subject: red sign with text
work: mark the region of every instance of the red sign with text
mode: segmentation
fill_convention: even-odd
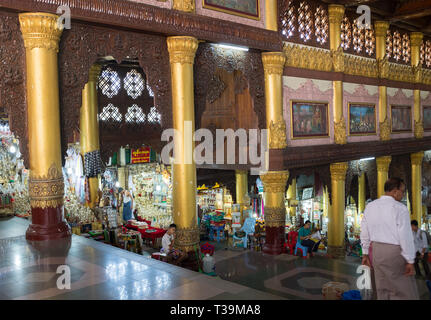
[[[132,149],[131,162],[132,164],[139,163],[146,163],[150,162],[150,158],[151,148],[149,147],[141,147],[143,148],[136,149]]]

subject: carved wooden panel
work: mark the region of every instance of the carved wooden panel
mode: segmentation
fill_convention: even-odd
[[[195,91],[195,107],[196,129],[203,127],[202,122],[202,118],[207,106],[207,102],[215,101],[214,93],[217,97],[217,90],[214,90],[214,86],[222,87],[217,79],[217,69],[221,69],[234,74],[235,80],[235,94],[241,94],[248,87],[252,99],[253,109],[257,116],[259,128],[264,129],[266,124],[265,113],[264,84],[264,75],[260,52],[252,51],[245,52],[236,50],[223,49],[210,44],[200,44],[196,54],[194,69]]]
[[[74,132],[79,131],[79,123],[82,89],[87,81],[90,67],[102,57],[112,56],[120,63],[127,59],[136,59],[146,74],[148,82],[154,93],[154,101],[157,106],[162,117],[162,129],[172,127],[171,92],[169,58],[165,37],[99,27],[73,22],[71,30],[65,30],[60,45],[59,61],[62,137],[63,155],[68,143],[74,141]],[[108,146],[104,143],[102,153],[116,151],[128,138],[118,134],[117,140],[110,142]]]
[[[19,26],[18,15],[15,13],[0,11],[0,80],[0,107],[4,108],[10,119],[10,129],[20,141],[20,151],[23,156],[25,166],[29,169],[29,156],[28,147],[27,124],[26,96],[25,73],[25,50]]]

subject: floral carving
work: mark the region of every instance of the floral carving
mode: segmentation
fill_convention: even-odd
[[[208,102],[212,103],[218,99],[224,91],[226,87],[225,83],[219,77],[215,75],[214,74],[210,82],[209,90],[207,96]]]

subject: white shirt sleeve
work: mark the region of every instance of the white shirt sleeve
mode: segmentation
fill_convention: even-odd
[[[401,254],[409,264],[413,264],[415,259],[416,254],[413,235],[411,228],[410,217],[407,207],[403,206],[402,207],[396,208],[398,212],[397,219],[398,234],[400,240]]]
[[[167,233],[165,233],[165,234],[162,238],[162,246],[163,250],[165,253],[169,253],[169,247],[171,243],[171,239]]]
[[[363,254],[367,254],[368,255],[370,244],[370,238],[367,223],[366,217],[367,207],[364,212],[363,217],[361,223],[361,231],[360,236],[362,251]]]

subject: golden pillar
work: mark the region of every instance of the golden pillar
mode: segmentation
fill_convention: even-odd
[[[355,218],[355,228],[359,228],[358,218],[359,214],[363,213],[365,209],[366,195],[365,175],[365,173],[362,173],[358,178],[358,200],[357,211],[357,215]]]
[[[345,7],[341,5],[328,5],[330,37],[330,47],[333,66],[333,70],[336,72],[344,72],[344,54],[341,45],[341,22],[344,16]],[[346,123],[343,113],[343,81],[333,81],[333,109],[334,131],[334,139],[336,144],[346,144],[347,140],[346,133]]]
[[[197,39],[193,37],[180,36],[178,37],[168,37],[167,42],[170,58],[172,89],[173,126],[176,131],[174,149],[173,178],[173,218],[177,226],[177,230],[176,245],[188,252],[194,252],[195,247],[199,247],[199,230],[197,225],[196,202],[196,168],[193,156],[193,152],[194,146],[193,137],[195,126],[194,103],[193,76],[193,67],[195,55],[198,45]]]
[[[384,185],[388,178],[389,167],[391,162],[391,156],[381,156],[383,157],[378,157],[376,158],[377,170],[377,197],[380,198],[380,196],[384,195]]]
[[[323,214],[324,218],[328,218],[329,214],[329,205],[330,207],[329,199],[329,195],[328,191],[327,186],[324,187],[323,196]]]
[[[374,27],[375,27],[376,41],[376,58],[378,63],[379,73],[379,78],[384,79],[388,77],[389,68],[389,64],[386,55],[386,41],[387,31],[389,28],[389,23],[386,21],[376,21]],[[390,120],[387,113],[387,86],[379,86],[379,117],[380,139],[384,141],[390,140],[391,128]]]
[[[286,196],[287,200],[289,200],[289,213],[291,217],[297,216],[296,215],[296,196],[297,198],[296,189],[296,178],[291,180],[293,181],[292,182],[288,188],[288,190]]]
[[[101,65],[93,65],[90,70],[89,75],[89,80],[82,91],[82,105],[80,111],[80,134],[81,152],[84,158],[89,157],[93,158],[95,162],[100,160],[99,125],[98,118],[97,83],[101,69]],[[93,209],[97,204],[99,187],[98,176],[94,176],[88,177],[90,194],[90,202],[85,204]]]
[[[266,238],[266,242],[263,251],[269,254],[281,254],[285,237],[286,212],[285,201],[285,191],[286,185],[289,175],[289,171],[268,171],[268,172],[260,176],[264,187],[264,207]]]
[[[247,170],[237,170],[235,171],[236,183],[236,202],[237,204],[241,204],[241,206],[245,203],[245,199],[244,198],[248,193],[248,178],[247,174],[248,174]]]
[[[266,29],[274,31],[278,31],[278,15],[277,0],[265,0],[265,25]]]
[[[269,130],[268,141],[269,149],[283,149],[287,147],[286,128],[286,124],[283,115],[283,92],[282,77],[286,58],[283,52],[266,52],[262,54],[262,59],[265,76],[265,89],[266,111],[266,115],[267,129]]]
[[[412,215],[413,219],[417,220],[421,227],[422,215],[422,162],[424,155],[424,151],[411,154],[412,174],[412,205],[411,203],[412,211]]]
[[[193,13],[195,12],[195,0],[173,0],[173,9],[186,12]]]
[[[30,167],[29,193],[32,210],[32,222],[26,233],[26,239],[31,240],[46,240],[71,237],[70,229],[64,218],[63,206],[64,184],[62,173],[60,119],[57,54],[59,50],[59,42],[62,32],[62,26],[57,23],[58,16],[45,13],[24,13],[18,15],[26,52],[27,106]]]
[[[345,200],[345,181],[348,163],[345,162],[341,163],[334,163],[330,165],[332,196],[331,194],[332,204],[329,216],[328,227],[328,254],[334,257],[344,257],[345,253],[344,246],[344,222]]]
[[[420,65],[420,48],[423,41],[423,33],[419,32],[413,32],[410,34],[411,46],[411,64],[413,68],[415,75],[415,83],[422,83],[422,69]],[[414,93],[414,132],[415,138],[423,138],[424,131],[423,126],[421,107],[421,103],[420,90],[415,88]]]

